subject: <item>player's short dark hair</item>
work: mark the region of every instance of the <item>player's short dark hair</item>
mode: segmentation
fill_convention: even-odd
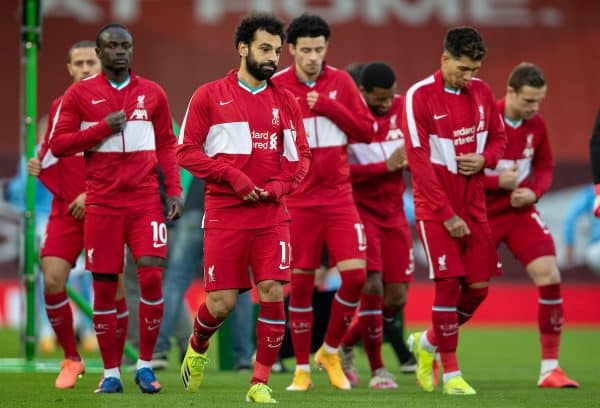
[[[487,50],[481,36],[477,30],[471,27],[465,26],[452,28],[446,33],[446,35],[444,42],[444,49],[455,58],[459,58],[465,56],[475,61],[480,61],[485,57]]]
[[[272,14],[255,12],[247,15],[241,19],[241,20],[235,31],[234,41],[234,45],[237,49],[238,44],[242,42],[249,45],[254,40],[256,31],[263,30],[272,35],[279,35],[283,44],[285,40],[284,23]]]
[[[360,77],[363,67],[364,69],[365,64],[363,63],[352,63],[347,65],[344,69],[351,77],[357,86],[360,85]]]
[[[315,38],[323,35],[326,41],[330,38],[331,32],[328,23],[321,17],[317,15],[308,13],[305,13],[291,21],[287,29],[288,43],[295,45],[299,37],[310,37]]]
[[[531,63],[523,62],[516,66],[509,75],[508,85],[517,92],[519,92],[523,86],[530,86],[536,88],[540,88],[544,86],[546,82],[543,72],[539,67]]]
[[[389,89],[395,84],[396,80],[395,74],[391,67],[383,62],[377,61],[366,65],[362,70],[360,78],[360,83],[367,92],[371,92],[375,88]]]
[[[67,62],[70,63],[72,55],[72,51],[76,49],[87,48],[95,48],[96,44],[92,41],[88,40],[83,40],[85,41],[81,41],[77,42],[70,47],[68,51],[68,55]]]
[[[121,24],[117,23],[109,23],[100,28],[96,36],[96,47],[100,47],[100,36],[106,31],[110,29],[116,28],[121,29],[129,33],[129,31],[127,27]]]

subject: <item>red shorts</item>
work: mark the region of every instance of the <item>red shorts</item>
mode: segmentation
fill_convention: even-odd
[[[204,230],[204,284],[207,292],[228,289],[247,289],[251,287],[250,268],[255,283],[266,280],[274,280],[288,283],[290,279],[290,271],[291,251],[289,225],[287,222],[273,226],[259,229],[242,230],[209,228]]]
[[[419,220],[417,226],[418,230],[427,258],[430,279],[439,279],[453,277],[464,277],[467,284],[489,281],[492,276],[501,275],[501,265],[498,259],[496,249],[492,239],[490,228],[486,222],[476,222],[466,221],[472,234],[460,239],[452,238],[442,223],[433,221],[427,221]]]
[[[298,207],[288,208],[292,220],[290,227],[293,251],[293,258],[292,267],[310,270],[316,269],[320,266],[322,249],[326,246],[330,258],[337,262],[352,259],[366,259],[367,241],[364,228],[355,205],[342,206],[344,207],[334,206],[312,207],[302,208]]]
[[[534,207],[526,211],[514,211],[498,216],[489,217],[489,224],[492,231],[493,239],[497,248],[503,241],[522,265],[526,266],[532,261],[543,256],[555,256],[556,254],[554,242],[550,231],[540,216]]]
[[[84,236],[83,230],[84,224],[84,220],[79,220],[68,214],[68,204],[62,201],[54,199],[52,203],[51,213],[49,217],[44,240],[40,254],[42,258],[48,256],[61,258],[75,266],[77,259],[83,250]]]
[[[412,248],[412,239],[408,223],[404,213],[398,213],[383,219],[366,211],[361,211],[359,206],[359,212],[364,225],[367,241],[367,271],[382,272],[383,282],[388,283],[407,283],[412,281],[414,269],[414,260]]]
[[[135,260],[143,256],[166,257],[167,243],[167,231],[162,206],[158,203],[153,205],[121,209],[117,210],[94,206],[86,206],[84,237],[86,261],[86,268],[92,272],[117,274],[122,272],[124,259],[124,247],[126,243]]]

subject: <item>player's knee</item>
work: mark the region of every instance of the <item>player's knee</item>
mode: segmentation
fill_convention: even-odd
[[[207,298],[207,307],[212,316],[213,316],[218,320],[224,320],[232,312],[236,305],[237,297],[222,296],[216,295],[212,291]]]
[[[479,305],[485,300],[488,294],[488,287],[486,286],[482,287],[478,287],[468,286],[466,289],[468,296],[472,301],[473,304]]]
[[[531,261],[526,267],[527,271],[534,282],[538,286],[542,286],[550,284],[559,283],[561,279],[560,273],[554,256],[542,256]]]
[[[259,282],[257,286],[259,298],[262,301],[270,302],[283,301],[283,287],[281,283],[277,281],[272,280],[268,280]]]
[[[164,267],[166,263],[165,259],[159,257],[153,256],[142,256],[137,259],[136,263],[138,267],[152,267],[156,266],[160,267]]]
[[[57,273],[46,272],[44,275],[44,292],[46,293],[53,294],[62,292],[66,290],[66,281],[67,277]]]
[[[383,286],[381,274],[380,272],[376,272],[368,271],[366,281],[364,285],[363,293],[367,294],[376,295],[383,295]]]
[[[138,278],[140,290],[140,296],[147,301],[155,301],[162,298],[162,268],[154,266],[140,266],[138,269]]]
[[[349,271],[342,271],[340,272],[342,283],[338,292],[338,295],[346,301],[351,302],[357,302],[359,298],[366,281],[366,271],[363,269],[356,269]]]
[[[394,292],[390,292],[385,294],[384,301],[384,305],[387,307],[399,310],[406,304],[406,293],[401,291]]]

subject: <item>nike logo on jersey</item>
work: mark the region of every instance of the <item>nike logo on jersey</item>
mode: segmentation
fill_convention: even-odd
[[[233,103],[233,98],[232,100],[226,101],[221,101],[219,102],[220,106],[222,106],[230,104],[232,101]]]
[[[161,243],[153,242],[153,247],[156,248],[160,248],[166,246],[166,243]]]
[[[434,120],[438,120],[444,118],[444,117],[448,116],[448,114],[444,114],[440,115],[434,114]]]
[[[285,266],[287,265],[279,265],[279,269],[281,270],[288,269],[291,267],[289,265]]]
[[[147,327],[148,331],[153,331],[159,328],[160,328],[160,324],[155,325],[149,326]]]
[[[92,99],[91,103],[94,105],[101,103],[106,101],[106,99],[102,99],[96,100],[97,99]]]

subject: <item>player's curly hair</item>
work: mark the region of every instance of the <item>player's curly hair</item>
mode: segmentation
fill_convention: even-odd
[[[376,61],[365,66],[362,70],[360,78],[360,85],[362,85],[367,92],[371,92],[375,88],[390,89],[396,82],[396,78],[393,69],[388,65],[380,61]]]
[[[523,86],[530,86],[534,88],[540,88],[544,86],[546,82],[543,72],[539,67],[531,63],[522,62],[513,69],[509,76],[508,85],[510,87],[517,92],[519,92]]]
[[[272,35],[276,35],[280,36],[282,43],[285,41],[284,23],[272,14],[255,12],[247,15],[242,18],[236,29],[234,39],[234,46],[237,48],[240,42],[250,45],[253,40],[254,40],[256,31],[263,30]]]
[[[480,61],[485,57],[487,50],[481,36],[477,30],[471,27],[465,26],[460,27],[456,27],[447,31],[444,43],[444,49],[455,58],[459,58],[465,56],[475,61]]]
[[[328,23],[321,17],[314,14],[305,13],[300,16],[292,20],[287,29],[288,43],[295,45],[299,37],[315,37],[324,36],[326,41],[330,38],[331,32]]]

